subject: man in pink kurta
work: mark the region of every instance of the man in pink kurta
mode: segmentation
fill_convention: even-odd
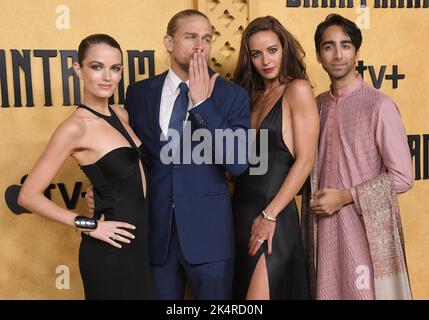
[[[338,15],[331,15],[319,25],[315,38],[318,59],[330,77],[332,83],[330,90],[318,96],[317,100],[321,116],[321,125],[318,160],[318,190],[310,206],[318,216],[317,230],[316,299],[375,299],[374,273],[367,233],[356,187],[374,179],[387,171],[392,176],[396,193],[403,193],[410,189],[413,183],[412,164],[405,131],[397,107],[389,97],[364,82],[360,75],[356,74],[355,67],[361,41],[360,31],[354,23]]]

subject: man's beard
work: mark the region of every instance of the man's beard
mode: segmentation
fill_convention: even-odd
[[[178,65],[182,71],[186,72],[187,74],[189,71],[189,66],[190,62],[189,61],[187,62],[182,62],[178,63]]]

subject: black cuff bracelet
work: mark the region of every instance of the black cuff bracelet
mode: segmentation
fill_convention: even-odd
[[[98,224],[97,220],[93,218],[89,218],[84,216],[77,216],[75,219],[75,224],[76,228],[82,231],[93,231],[97,228]]]

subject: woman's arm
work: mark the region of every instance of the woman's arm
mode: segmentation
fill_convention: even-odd
[[[74,227],[74,220],[77,215],[72,212],[60,207],[44,196],[44,192],[64,164],[66,160],[73,152],[79,140],[83,134],[83,127],[75,120],[67,119],[55,130],[43,153],[34,166],[23,185],[18,199],[18,203],[30,211],[55,221],[69,226]]]
[[[66,160],[77,149],[80,140],[84,134],[84,126],[74,119],[67,119],[56,129],[43,153],[31,171],[22,187],[18,200],[19,204],[30,211],[49,219],[71,227],[75,227],[75,219],[78,215],[59,206],[49,199],[44,196],[44,192],[63,165]],[[124,237],[135,238],[132,234],[120,228],[136,229],[135,227],[126,223],[111,221],[100,221],[95,231],[90,232],[91,236],[119,248],[122,246],[110,238],[130,244],[130,240]]]

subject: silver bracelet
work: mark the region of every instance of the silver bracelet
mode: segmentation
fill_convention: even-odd
[[[263,210],[262,209],[262,214],[263,218],[271,222],[276,222],[276,218],[274,218],[270,216]]]
[[[98,222],[97,220],[93,218],[89,218],[85,216],[76,216],[75,219],[74,223],[76,228],[81,231],[84,232],[89,232],[93,231],[97,228],[98,224]]]

